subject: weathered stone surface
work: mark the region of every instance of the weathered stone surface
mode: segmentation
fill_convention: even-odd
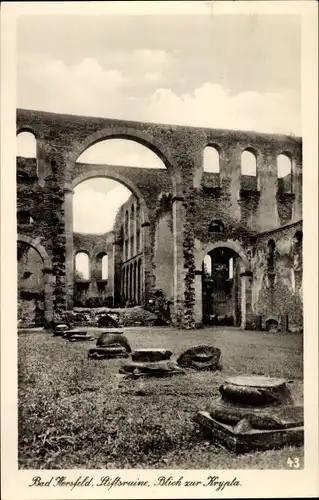
[[[68,325],[64,324],[59,324],[55,326],[54,332],[54,336],[62,336],[66,333],[65,332],[69,330],[69,329]]]
[[[131,362],[125,365],[120,369],[120,373],[126,374],[130,374],[133,378],[137,378],[142,376],[147,377],[162,377],[186,373],[175,362],[169,361],[160,361],[158,362]]]
[[[303,408],[299,406],[288,405],[278,406],[267,406],[251,407],[239,405],[234,405],[230,403],[220,400],[213,403],[209,409],[209,413],[211,417],[223,423],[233,426],[237,424],[243,419],[248,420],[253,428],[262,429],[281,429],[302,426],[304,421],[303,412]]]
[[[121,358],[126,357],[130,356],[129,355],[126,350],[123,346],[113,347],[109,346],[111,347],[90,348],[88,353],[88,357],[92,359],[107,359],[120,357]]]
[[[166,349],[146,348],[147,349],[143,349],[135,350],[132,355],[132,361],[137,362],[153,362],[162,361],[170,359],[172,352]]]
[[[92,336],[85,334],[86,335],[81,335],[75,334],[70,337],[69,336],[69,341],[72,342],[81,342],[85,341],[92,340]]]
[[[230,450],[236,453],[244,453],[255,450],[264,450],[283,447],[288,445],[297,446],[303,445],[304,441],[304,430],[302,426],[298,426],[290,428],[284,429],[263,430],[250,428],[249,422],[245,420],[239,422],[235,428],[229,425],[220,422],[211,417],[208,412],[201,411],[196,414],[195,421],[199,424],[202,431],[206,436],[211,438],[215,443],[225,446]]]
[[[126,337],[124,336],[122,331],[103,331],[105,332],[101,333],[96,342],[96,346],[98,347],[117,346],[121,346],[125,348],[126,352],[130,353],[132,351],[129,343]]]
[[[77,336],[87,336],[87,331],[83,330],[74,329],[70,330],[67,330],[64,334],[63,336],[68,339],[76,335]]]
[[[243,377],[243,376],[230,378],[223,383],[219,389],[222,396],[223,400],[238,404],[254,406],[265,405],[269,405],[292,404],[293,402],[291,394],[285,380],[260,376],[253,376]]]
[[[199,345],[191,348],[185,351],[181,354],[177,360],[177,364],[182,367],[187,368],[191,368],[197,370],[212,370],[212,371],[220,369],[221,365],[220,364],[221,350],[216,347],[205,345]]]

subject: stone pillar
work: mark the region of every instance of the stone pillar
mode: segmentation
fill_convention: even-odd
[[[197,327],[201,327],[203,322],[202,323],[203,315],[203,306],[202,299],[203,301],[202,292],[202,286],[203,272],[200,270],[195,270],[195,311],[194,309],[195,325]]]
[[[90,279],[88,297],[94,297],[98,296],[97,278],[99,275],[99,269],[100,265],[97,261],[95,257],[90,254],[88,255],[89,259],[89,281]]]
[[[271,153],[262,153],[261,150],[257,158],[257,168],[259,184],[260,195],[258,211],[258,220],[256,229],[265,231],[276,228],[280,225],[277,207],[277,192],[278,188],[277,169],[277,156]]]
[[[66,302],[67,310],[73,310],[74,279],[74,267],[73,244],[73,195],[74,191],[70,189],[64,189],[64,208],[65,230],[65,246],[65,266],[66,276],[65,280],[66,294]]]
[[[131,245],[131,220],[130,211],[128,208],[128,218],[127,235],[127,259],[125,260],[129,260],[131,257],[132,252]]]
[[[45,322],[47,325],[51,323],[53,319],[53,295],[54,279],[53,270],[50,268],[44,268],[42,272],[44,276],[44,314]]]
[[[239,201],[239,197],[241,177],[241,151],[239,147],[234,147],[220,153],[220,183],[222,191],[222,196],[228,199],[228,205],[227,207],[231,214],[233,219],[240,221],[241,213]]]
[[[110,285],[109,291],[111,291],[113,298],[113,306],[115,303],[118,307],[120,303],[121,291],[121,282],[122,278],[121,273],[121,242],[118,240],[114,240],[112,247],[112,258],[109,258],[108,263],[109,261],[109,272],[108,277]]]
[[[38,138],[37,141],[37,152],[36,150],[37,158],[37,163],[36,161],[37,167],[38,183],[42,188],[45,184],[45,177],[51,173],[51,166],[48,160],[47,155],[48,157],[48,153],[46,150],[46,146],[45,142]]]
[[[134,244],[132,252],[134,253],[131,253],[135,256],[137,252],[137,212],[136,205],[134,205],[134,215],[133,228],[134,240]]]
[[[143,251],[143,264],[142,285],[142,289],[143,293],[142,298],[142,304],[147,305],[149,299],[151,294],[152,288],[152,282],[151,284],[152,276],[151,256],[150,239],[150,222],[145,222],[141,224],[142,231]]]
[[[255,327],[254,317],[252,309],[252,272],[245,272],[240,274],[241,282],[241,329],[254,329]]]
[[[184,227],[184,205],[183,207],[184,198],[176,196],[172,198],[173,226],[173,245],[174,279],[173,300],[174,298],[173,317],[173,325],[183,327],[184,323],[184,293],[185,289],[184,276],[184,253],[183,249]]]
[[[281,314],[280,317],[280,329],[282,333],[287,333],[288,331],[288,315],[286,314]]]

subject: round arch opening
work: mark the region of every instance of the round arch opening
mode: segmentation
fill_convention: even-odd
[[[17,245],[17,274],[18,296],[18,322],[19,326],[28,328],[35,327],[42,327],[45,322],[45,284],[43,271],[45,267],[44,259],[37,249],[29,242],[22,239],[18,238]]]
[[[153,151],[150,145],[142,144],[136,139],[124,137],[123,138],[111,137],[102,139],[88,146],[80,155],[77,159],[75,163],[82,163],[94,165],[101,165],[122,166],[134,168],[146,168],[165,169],[166,165],[158,154]]]
[[[229,326],[240,327],[242,322],[241,299],[241,287],[240,274],[246,269],[242,259],[238,253],[231,248],[221,246],[212,249],[205,255],[202,264],[202,319],[204,325]]]
[[[125,306],[129,300],[132,306],[141,304],[143,282],[141,272],[143,255],[142,226],[143,222],[146,218],[144,200],[139,198],[137,189],[128,189],[129,183],[120,182],[108,176],[96,176],[86,172],[86,179],[83,175],[73,180],[74,193],[73,198],[73,241],[74,275],[73,286],[75,307],[100,307]],[[79,253],[85,254],[88,262],[85,267],[90,269],[89,276],[80,269],[75,259]],[[86,279],[77,279],[84,274]]]

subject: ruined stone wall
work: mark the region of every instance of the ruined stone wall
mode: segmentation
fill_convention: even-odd
[[[41,238],[47,252],[51,255],[55,279],[54,290],[54,308],[57,315],[72,304],[73,286],[72,190],[75,183],[90,177],[105,176],[121,181],[141,199],[148,213],[143,228],[143,277],[145,297],[155,285],[153,268],[154,254],[155,223],[158,199],[161,192],[167,191],[172,194],[173,244],[173,265],[174,321],[177,326],[194,327],[196,302],[195,291],[197,284],[195,258],[195,239],[203,243],[218,238],[207,231],[208,220],[220,218],[227,229],[227,237],[232,241],[239,240],[249,250],[248,240],[258,234],[301,219],[302,211],[301,187],[302,169],[301,138],[246,132],[165,125],[56,114],[27,110],[17,110],[17,131],[30,130],[35,134],[37,141],[37,164],[38,180],[32,184],[23,184],[18,195],[18,206],[31,207],[36,216],[34,228],[26,230]],[[165,163],[166,169],[156,174],[147,168],[145,174],[133,168],[119,171],[119,167],[95,166],[85,171],[85,166],[74,163],[86,148],[99,141],[111,137],[135,140],[153,150]],[[280,185],[287,181],[278,182],[276,160],[282,152],[292,158],[292,193],[282,192]],[[219,176],[203,173],[203,152],[207,145],[214,145],[218,149],[220,158],[220,171]],[[257,161],[257,179],[249,179],[241,174],[241,154],[246,149],[255,153]]]
[[[74,276],[74,281],[75,301],[77,306],[85,306],[89,304],[94,304],[94,299],[96,299],[96,305],[106,305],[107,297],[113,294],[113,282],[109,278],[113,271],[112,265],[113,255],[113,234],[111,231],[103,234],[91,234],[73,233],[74,243],[74,260],[79,252],[83,252],[87,254],[89,259],[89,265],[90,273],[88,280],[81,280],[75,271]],[[108,279],[102,279],[102,256],[108,255]],[[74,270],[76,271],[76,266],[74,261]]]
[[[36,297],[43,300],[44,286],[43,267],[44,267],[42,258],[35,249],[27,245],[19,245],[18,266],[18,286],[19,296],[30,297]]]
[[[155,224],[154,237],[153,262],[153,268],[155,279],[154,288],[157,290],[162,290],[167,301],[173,301],[173,281],[172,279],[174,271],[173,266],[173,224],[171,196],[164,194],[160,200]]]
[[[262,328],[266,328],[266,320],[275,320],[280,324],[284,315],[288,316],[288,329],[291,331],[301,331],[303,327],[302,270],[302,242],[299,256],[295,243],[295,236],[297,232],[301,233],[302,229],[302,223],[298,222],[276,230],[259,235],[254,241],[252,262],[253,282],[253,291],[252,296],[253,310],[256,315],[262,317]],[[269,243],[272,239],[274,243],[274,251],[273,268],[269,270]]]

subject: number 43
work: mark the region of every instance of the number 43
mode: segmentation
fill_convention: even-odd
[[[287,465],[288,464],[290,468],[294,468],[296,469],[300,467],[299,458],[297,457],[295,457],[292,459],[289,457],[287,461]]]

